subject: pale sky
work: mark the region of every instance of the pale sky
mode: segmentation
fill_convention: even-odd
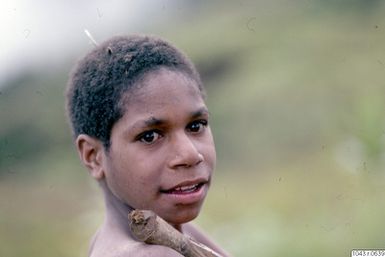
[[[83,29],[89,30],[94,37],[101,40],[111,35],[126,33],[130,31],[139,32],[135,30],[144,19],[148,20],[155,16],[160,14],[159,10],[171,1],[154,1],[148,0],[144,1],[126,0],[89,0],[67,1],[41,0],[1,0],[0,7],[0,88],[5,78],[12,76],[25,67],[38,67],[44,65],[54,65],[65,59],[71,59],[72,55],[82,54],[89,43]]]

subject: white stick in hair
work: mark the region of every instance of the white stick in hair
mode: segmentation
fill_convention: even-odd
[[[87,29],[84,29],[84,31],[86,35],[90,40],[91,42],[94,46],[98,46],[98,44],[91,34]]]

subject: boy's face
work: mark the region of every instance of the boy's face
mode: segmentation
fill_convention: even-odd
[[[111,132],[111,146],[108,153],[105,153],[105,161],[103,165],[105,179],[110,190],[125,203],[135,208],[152,210],[171,224],[179,224],[187,222],[195,218],[199,212],[209,187],[216,160],[215,148],[210,128],[208,124],[208,111],[196,82],[181,73],[164,69],[147,74],[141,83],[141,87],[130,92],[129,99],[125,105],[125,114],[114,126]]]

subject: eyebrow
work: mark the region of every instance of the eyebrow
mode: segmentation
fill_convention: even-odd
[[[151,116],[153,117],[149,117],[148,119],[140,120],[134,123],[129,130],[134,130],[138,128],[142,129],[160,126],[166,123],[167,123],[167,121],[163,119],[159,119],[155,117]],[[195,119],[204,116],[208,116],[209,114],[207,107],[202,107],[197,110],[190,113],[189,118],[190,119]]]
[[[139,121],[138,123],[139,123],[143,122],[145,125],[145,127],[150,127],[157,126],[161,125],[165,123],[165,120],[156,118],[154,117],[150,117],[150,118],[143,121]]]
[[[206,107],[202,107],[196,111],[192,112],[190,116],[190,117],[194,119],[195,118],[201,117],[202,116],[206,116],[204,115],[208,116],[209,114],[209,112],[207,108]]]

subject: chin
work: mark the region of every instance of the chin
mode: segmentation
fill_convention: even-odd
[[[161,217],[169,223],[175,225],[180,225],[186,223],[187,223],[193,220],[199,215],[200,211],[200,205],[199,208],[195,206],[194,208],[187,208],[184,206],[178,210],[172,213],[169,213],[163,217]]]

